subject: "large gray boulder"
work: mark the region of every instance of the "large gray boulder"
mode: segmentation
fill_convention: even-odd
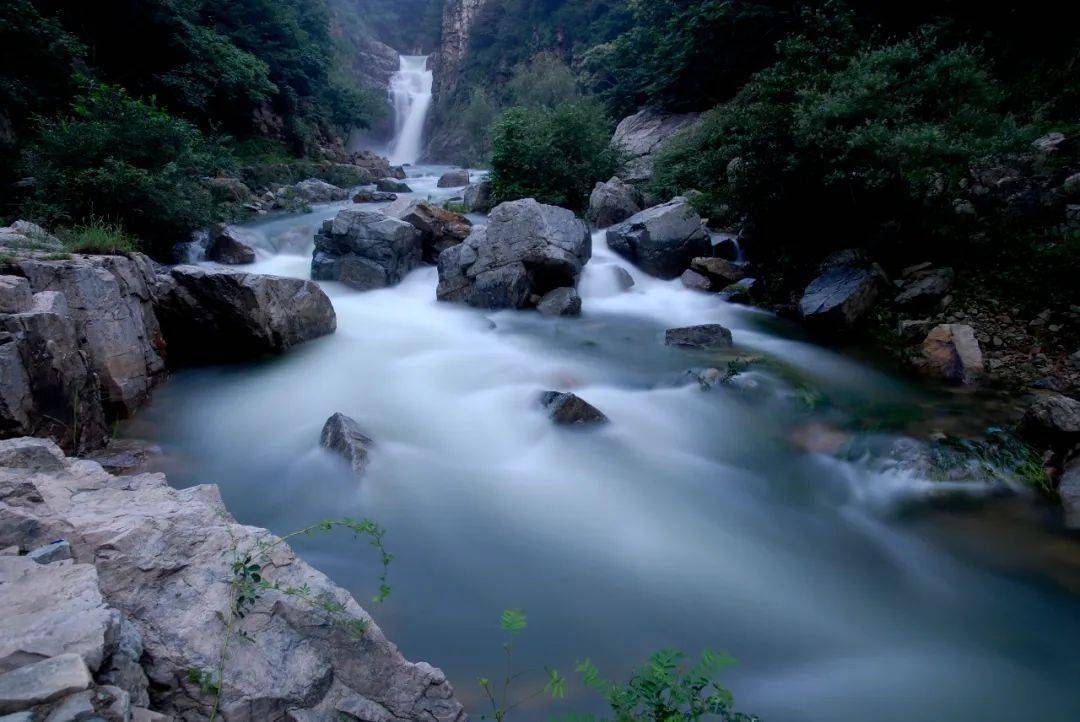
[[[375,180],[375,186],[378,191],[396,193],[411,193],[412,189],[403,181],[392,177],[386,177]]]
[[[232,566],[237,553],[273,546],[265,574],[284,588],[308,588],[311,598],[334,604],[341,612],[325,611],[300,596],[262,589],[251,611],[236,627],[250,636],[231,645],[221,686],[221,718],[234,722],[295,719],[337,719],[337,705],[369,710],[364,719],[410,722],[463,722],[466,715],[442,672],[426,663],[409,663],[349,594],[297,557],[290,547],[265,530],[236,523],[224,507],[216,487],[203,485],[180,490],[170,487],[163,475],[147,474],[117,479],[92,462],[66,459],[57,447],[39,439],[0,440],[0,487],[9,491],[0,500],[0,541],[15,531],[37,541],[63,536],[71,541],[77,560],[94,562],[103,599],[133,623],[142,637],[144,669],[152,684],[154,709],[182,720],[207,720],[212,700],[188,674],[188,670],[216,670],[232,599]],[[88,670],[77,683],[49,693],[55,699],[91,684]],[[35,523],[28,531],[16,521],[30,515]],[[86,666],[79,654],[71,654],[71,664]],[[359,625],[365,630],[359,638],[349,631]]]
[[[288,189],[289,194],[293,197],[308,203],[325,203],[349,199],[349,191],[319,179],[312,178],[297,183]]]
[[[306,280],[190,266],[177,266],[159,277],[156,296],[156,309],[169,350],[170,364],[198,363],[243,360],[282,352],[295,345],[333,332],[336,328],[336,316],[329,299],[316,283]]]
[[[610,248],[649,274],[666,279],[676,278],[688,267],[694,258],[707,255],[710,251],[710,239],[704,222],[685,198],[678,197],[668,202],[642,211],[606,231],[606,239]]]
[[[621,222],[640,212],[643,208],[644,203],[642,195],[635,187],[622,181],[616,176],[605,182],[598,182],[591,193],[587,218],[596,228],[606,228]]]
[[[82,658],[76,653],[55,656],[0,675],[0,714],[7,714],[29,709],[35,706],[49,703],[88,689],[93,681],[90,672]],[[62,717],[72,720],[76,717]],[[23,719],[33,720],[32,716]]]
[[[931,330],[922,344],[920,366],[930,374],[955,385],[968,385],[976,383],[983,377],[985,371],[981,349],[973,329],[966,324],[942,324]]]
[[[321,432],[320,441],[321,446],[345,458],[356,475],[362,474],[368,464],[369,450],[374,442],[364,434],[358,423],[353,419],[341,413],[334,413],[325,423]]]
[[[347,209],[339,212],[335,218],[326,220],[315,237],[315,247],[312,263],[312,278],[316,280],[330,280],[339,281],[359,290],[368,290],[390,286],[399,282],[406,274],[419,266],[422,260],[423,240],[421,233],[411,224],[378,211]]]
[[[423,200],[411,199],[402,199],[383,209],[385,214],[402,220],[410,224],[420,233],[423,259],[426,263],[436,264],[442,251],[462,242],[471,232],[472,223],[464,216]]]
[[[732,332],[721,324],[704,324],[695,326],[666,329],[665,334],[665,345],[676,347],[703,350],[723,350],[733,347]]]
[[[576,287],[582,268],[591,256],[591,239],[586,225],[569,210],[539,203],[532,198],[500,204],[490,213],[488,226],[475,228],[465,241],[442,252],[439,258],[439,283],[437,294],[438,300],[463,302],[481,308],[523,308],[535,306],[544,294],[559,287]]]
[[[464,204],[469,212],[480,213],[487,213],[493,208],[493,201],[492,196],[493,188],[491,180],[485,178],[475,183],[470,185],[464,190],[463,195]]]
[[[858,253],[845,251],[835,254],[823,264],[820,272],[805,289],[798,306],[799,314],[805,321],[833,331],[850,328],[862,321],[874,305],[886,281],[884,274],[878,266]]]
[[[928,311],[938,306],[943,298],[952,288],[955,274],[952,268],[946,267],[925,269],[913,273],[903,280],[903,285],[894,302],[897,307],[907,311]]]
[[[255,250],[247,243],[250,239],[243,229],[237,227],[221,224],[211,230],[209,242],[206,253],[208,259],[227,265],[241,265],[254,263],[256,259]]]
[[[441,175],[437,182],[437,187],[442,188],[463,187],[469,185],[469,172],[465,169],[456,169],[447,172]]]
[[[654,109],[644,109],[623,119],[617,126],[612,139],[612,145],[622,150],[627,159],[623,172],[623,179],[632,183],[643,183],[651,179],[656,155],[673,135],[696,124],[701,116],[697,113],[670,114]]]
[[[1064,447],[1080,442],[1080,400],[1054,392],[1044,392],[1038,394],[1033,402],[1026,410],[1021,420],[1021,428],[1025,435],[1037,441]]]

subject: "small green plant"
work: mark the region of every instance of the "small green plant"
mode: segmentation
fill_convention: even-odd
[[[500,621],[501,628],[509,635],[503,646],[505,657],[505,670],[501,685],[497,685],[487,678],[480,678],[478,682],[489,701],[491,708],[491,718],[498,722],[503,722],[511,711],[529,701],[544,694],[550,695],[552,699],[564,698],[566,689],[565,680],[556,669],[544,667],[548,679],[543,687],[511,702],[511,691],[514,682],[525,673],[514,673],[513,666],[513,655],[516,636],[527,627],[527,617],[522,609],[508,609],[503,611]],[[488,715],[482,714],[480,719],[489,719]]]
[[[708,650],[703,651],[697,663],[687,666],[684,653],[673,650],[660,650],[653,655],[626,684],[618,684],[602,678],[596,666],[589,659],[579,662],[576,669],[581,675],[585,685],[601,694],[610,706],[614,715],[613,722],[695,722],[707,717],[716,717],[725,722],[760,722],[757,716],[735,711],[733,695],[715,679],[720,671],[734,664],[734,658]],[[584,716],[578,722],[599,722],[594,716]]]
[[[139,250],[138,241],[124,229],[120,223],[112,222],[97,216],[90,216],[86,222],[60,232],[60,237],[68,254],[75,253],[98,255],[112,255],[130,253]]]
[[[444,209],[455,213],[464,214],[470,211],[470,207],[463,203],[449,201],[444,204]]]

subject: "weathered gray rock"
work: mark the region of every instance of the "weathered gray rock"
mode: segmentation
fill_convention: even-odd
[[[0,275],[0,313],[22,313],[30,310],[33,304],[33,295],[26,279],[18,276]]]
[[[467,170],[463,169],[455,169],[442,174],[438,180],[437,187],[441,188],[462,187],[469,185],[469,174]]]
[[[537,304],[537,311],[546,316],[568,316],[580,314],[582,305],[581,298],[576,289],[569,287],[562,287],[553,290],[544,295]]]
[[[909,342],[914,342],[923,340],[936,324],[931,319],[903,319],[898,322],[896,334],[903,340]]]
[[[720,290],[745,278],[747,274],[745,267],[718,257],[698,257],[691,261],[690,268],[711,280],[715,290]]]
[[[172,489],[162,475],[147,474],[117,479],[92,462],[65,459],[55,446],[34,438],[0,441],[0,487],[12,491],[0,497],[0,539],[12,522],[14,510],[33,511],[39,535],[70,538],[78,559],[94,559],[102,594],[109,605],[131,620],[142,635],[144,667],[153,686],[153,702],[159,711],[187,721],[206,720],[212,700],[187,678],[187,669],[215,669],[225,628],[222,615],[231,605],[231,567],[237,550],[255,549],[259,541],[273,545],[277,539],[264,530],[238,524],[227,514],[215,486]],[[265,589],[240,627],[252,639],[231,646],[222,686],[222,718],[235,722],[261,722],[318,709],[333,688],[366,698],[388,712],[394,719],[412,722],[462,722],[466,717],[443,673],[429,665],[409,663],[351,596],[298,558],[286,544],[274,545],[266,575],[286,588],[307,585],[313,598],[323,598],[342,605],[340,616],[315,609],[301,598]],[[71,655],[84,668],[84,681],[33,697],[55,699],[88,687],[91,678],[79,655]],[[363,638],[356,638],[342,622],[342,617],[365,624]],[[315,719],[336,719],[333,710]]]
[[[354,473],[358,475],[362,474],[368,463],[370,449],[374,443],[370,438],[363,433],[358,423],[353,419],[341,413],[335,413],[325,423],[320,436],[320,444],[325,448],[345,458],[349,463]]]
[[[492,182],[486,178],[468,186],[463,193],[463,200],[465,205],[469,212],[480,213],[487,213],[493,208],[492,187]]]
[[[606,233],[607,242],[610,248],[649,274],[665,279],[676,278],[688,267],[694,258],[707,255],[711,249],[709,235],[701,218],[685,198],[677,197],[669,202],[647,209],[608,229]]]
[[[462,242],[471,232],[472,223],[462,215],[424,201],[415,199],[409,200],[402,199],[383,210],[388,215],[404,221],[413,226],[420,234],[423,251],[423,260],[428,263],[436,264],[442,251]]]
[[[481,308],[524,308],[532,304],[532,299],[559,287],[576,287],[582,268],[591,256],[591,240],[586,225],[569,210],[538,203],[531,198],[498,205],[491,213],[488,226],[475,228],[465,241],[442,252],[439,258],[439,284],[436,297],[445,301],[461,301]]]
[[[680,280],[685,287],[692,290],[707,292],[714,290],[713,283],[711,279],[692,269],[688,269],[680,276]]]
[[[905,281],[904,285],[894,301],[897,307],[907,310],[929,310],[940,304],[941,300],[952,288],[955,274],[952,268],[944,267],[927,269],[914,273]]]
[[[760,283],[757,278],[747,277],[739,280],[721,289],[720,294],[727,302],[741,304],[747,304],[752,303],[755,297],[760,291]]]
[[[356,203],[392,202],[397,200],[398,196],[394,193],[368,190],[360,190],[353,196],[352,201]]]
[[[591,193],[588,212],[588,218],[591,223],[598,228],[606,228],[621,222],[640,212],[643,208],[644,203],[641,192],[632,185],[625,183],[616,176],[606,182],[598,182]]]
[[[929,373],[953,384],[966,385],[975,383],[980,380],[985,371],[980,346],[971,327],[963,324],[943,324],[932,329],[922,344],[922,353],[921,366]]]
[[[39,226],[24,220],[18,220],[9,226],[0,228],[0,250],[11,251],[38,251],[47,253],[52,252],[63,251],[63,245],[58,239]]]
[[[254,263],[256,256],[254,249],[244,241],[249,237],[243,230],[235,226],[223,225],[218,225],[211,231],[209,244],[206,251],[207,258],[217,262],[229,265],[240,265]]]
[[[841,330],[857,325],[871,310],[883,287],[886,278],[880,268],[856,251],[841,251],[826,260],[819,275],[806,287],[798,307],[801,318],[808,322],[833,330]]]
[[[616,283],[624,290],[628,290],[634,286],[635,282],[633,276],[625,269],[620,266],[612,266],[612,272],[616,280]]]
[[[129,696],[131,704],[143,707],[150,707],[149,690],[149,681],[141,665],[144,648],[141,634],[133,622],[125,618],[121,618],[112,652],[105,660],[97,671],[96,678],[99,683],[112,686],[124,690]]]
[[[191,266],[176,266],[166,275],[158,276],[156,307],[162,330],[170,349],[170,364],[196,363],[251,359],[264,355],[280,353],[295,345],[333,332],[336,328],[336,316],[329,299],[316,283],[305,280]]]
[[[362,169],[371,178],[378,178],[390,176],[392,172],[390,163],[386,158],[375,153],[369,150],[361,150],[353,153],[350,159],[352,164]],[[393,57],[393,72],[398,69],[397,58]],[[389,50],[395,56],[396,52]]]
[[[1080,441],[1080,401],[1065,395],[1053,392],[1044,392],[1038,394],[1033,402],[1026,410],[1021,421],[1021,428],[1025,435],[1038,441],[1066,447]]]
[[[293,197],[308,203],[325,203],[349,199],[349,191],[319,179],[311,178],[297,183],[289,188],[289,194]]]
[[[669,329],[665,331],[665,345],[702,350],[721,350],[731,348],[733,344],[731,331],[719,324],[706,324],[694,326]]]
[[[539,401],[555,424],[567,426],[590,426],[608,423],[608,418],[599,410],[576,395],[568,392],[546,391],[541,394]]]
[[[315,247],[312,264],[312,277],[317,280],[337,280],[361,291],[390,286],[397,283],[409,272],[421,265],[423,248],[421,233],[411,224],[378,211],[347,209],[339,212],[335,218],[325,221],[315,237]]]
[[[130,475],[147,471],[152,464],[163,456],[164,452],[160,446],[150,442],[137,439],[117,438],[111,438],[105,447],[84,456],[98,463],[108,472],[115,475]]]
[[[41,564],[28,557],[0,556],[0,606],[4,611],[0,626],[0,672],[6,672],[61,654],[78,654],[91,671],[97,671],[115,648],[120,622],[120,613],[106,605],[99,588],[97,572],[93,565],[64,562]]]
[[[57,700],[88,688],[92,682],[90,672],[80,655],[72,653],[55,656],[0,675],[0,714],[12,713]]]
[[[70,560],[73,558],[70,543],[65,540],[59,540],[49,544],[43,545],[32,550],[27,553],[26,558],[36,563],[45,565],[64,560]]]
[[[612,139],[612,145],[622,150],[628,158],[623,173],[624,180],[633,183],[645,182],[651,179],[656,155],[673,135],[696,124],[701,116],[696,113],[672,115],[653,109],[645,109],[623,119],[617,126]]]
[[[1063,507],[1066,527],[1070,529],[1080,529],[1080,455],[1077,455],[1066,463],[1057,490]]]
[[[1065,143],[1067,138],[1063,133],[1054,131],[1044,135],[1032,142],[1032,147],[1039,152],[1046,154],[1050,154],[1058,152]]]
[[[404,182],[395,178],[388,177],[375,180],[375,186],[378,191],[394,193],[411,193],[412,189]]]

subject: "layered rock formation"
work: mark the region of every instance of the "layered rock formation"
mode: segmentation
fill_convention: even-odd
[[[698,113],[676,114],[669,114],[658,110],[646,108],[620,121],[613,135],[612,144],[622,150],[627,156],[627,161],[623,171],[623,180],[632,183],[644,183],[651,179],[656,155],[667,141],[675,134],[697,123],[700,117]]]
[[[397,284],[407,273],[420,265],[423,254],[423,241],[421,233],[411,224],[377,211],[347,209],[339,212],[336,217],[325,221],[316,236],[311,271],[313,279],[339,281],[359,290],[368,290]]]

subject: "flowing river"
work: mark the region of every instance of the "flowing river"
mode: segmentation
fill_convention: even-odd
[[[1080,718],[1080,602],[1075,543],[1045,531],[1035,504],[997,497],[986,486],[956,491],[866,457],[851,461],[800,450],[789,435],[815,421],[881,438],[923,423],[975,424],[976,399],[928,388],[808,341],[770,315],[648,277],[612,255],[598,233],[581,284],[584,309],[580,319],[549,319],[532,312],[488,312],[435,302],[436,269],[419,268],[396,287],[367,293],[323,283],[338,313],[338,332],[265,362],[179,371],[123,433],[157,441],[168,451],[164,469],[175,486],[216,482],[235,517],[282,534],[326,517],[369,517],[387,528],[393,593],[383,605],[366,603],[376,591],[377,561],[368,545],[335,535],[299,540],[298,552],[356,595],[408,657],[442,667],[475,720],[483,710],[476,678],[502,678],[500,610],[521,606],[530,618],[514,653],[519,670],[557,667],[572,680],[566,701],[536,700],[510,716],[530,722],[569,712],[603,712],[603,706],[574,678],[574,660],[590,657],[607,676],[624,680],[652,651],[670,646],[696,656],[704,647],[728,652],[739,661],[723,677],[741,708],[772,722],[1074,722]],[[261,243],[255,271],[308,278],[314,230],[348,202],[249,224]],[[664,328],[716,321],[731,328],[740,353],[765,359],[731,383],[705,392],[686,369],[727,363],[702,354],[663,347]],[[372,465],[360,480],[317,445],[321,425],[336,410],[356,418],[377,444]],[[570,388],[611,417],[609,426],[585,433],[555,428],[533,402],[539,391]],[[445,198],[454,192],[434,188],[440,168],[410,168],[416,195]],[[622,264],[638,282],[628,293],[618,289],[613,266]]]

